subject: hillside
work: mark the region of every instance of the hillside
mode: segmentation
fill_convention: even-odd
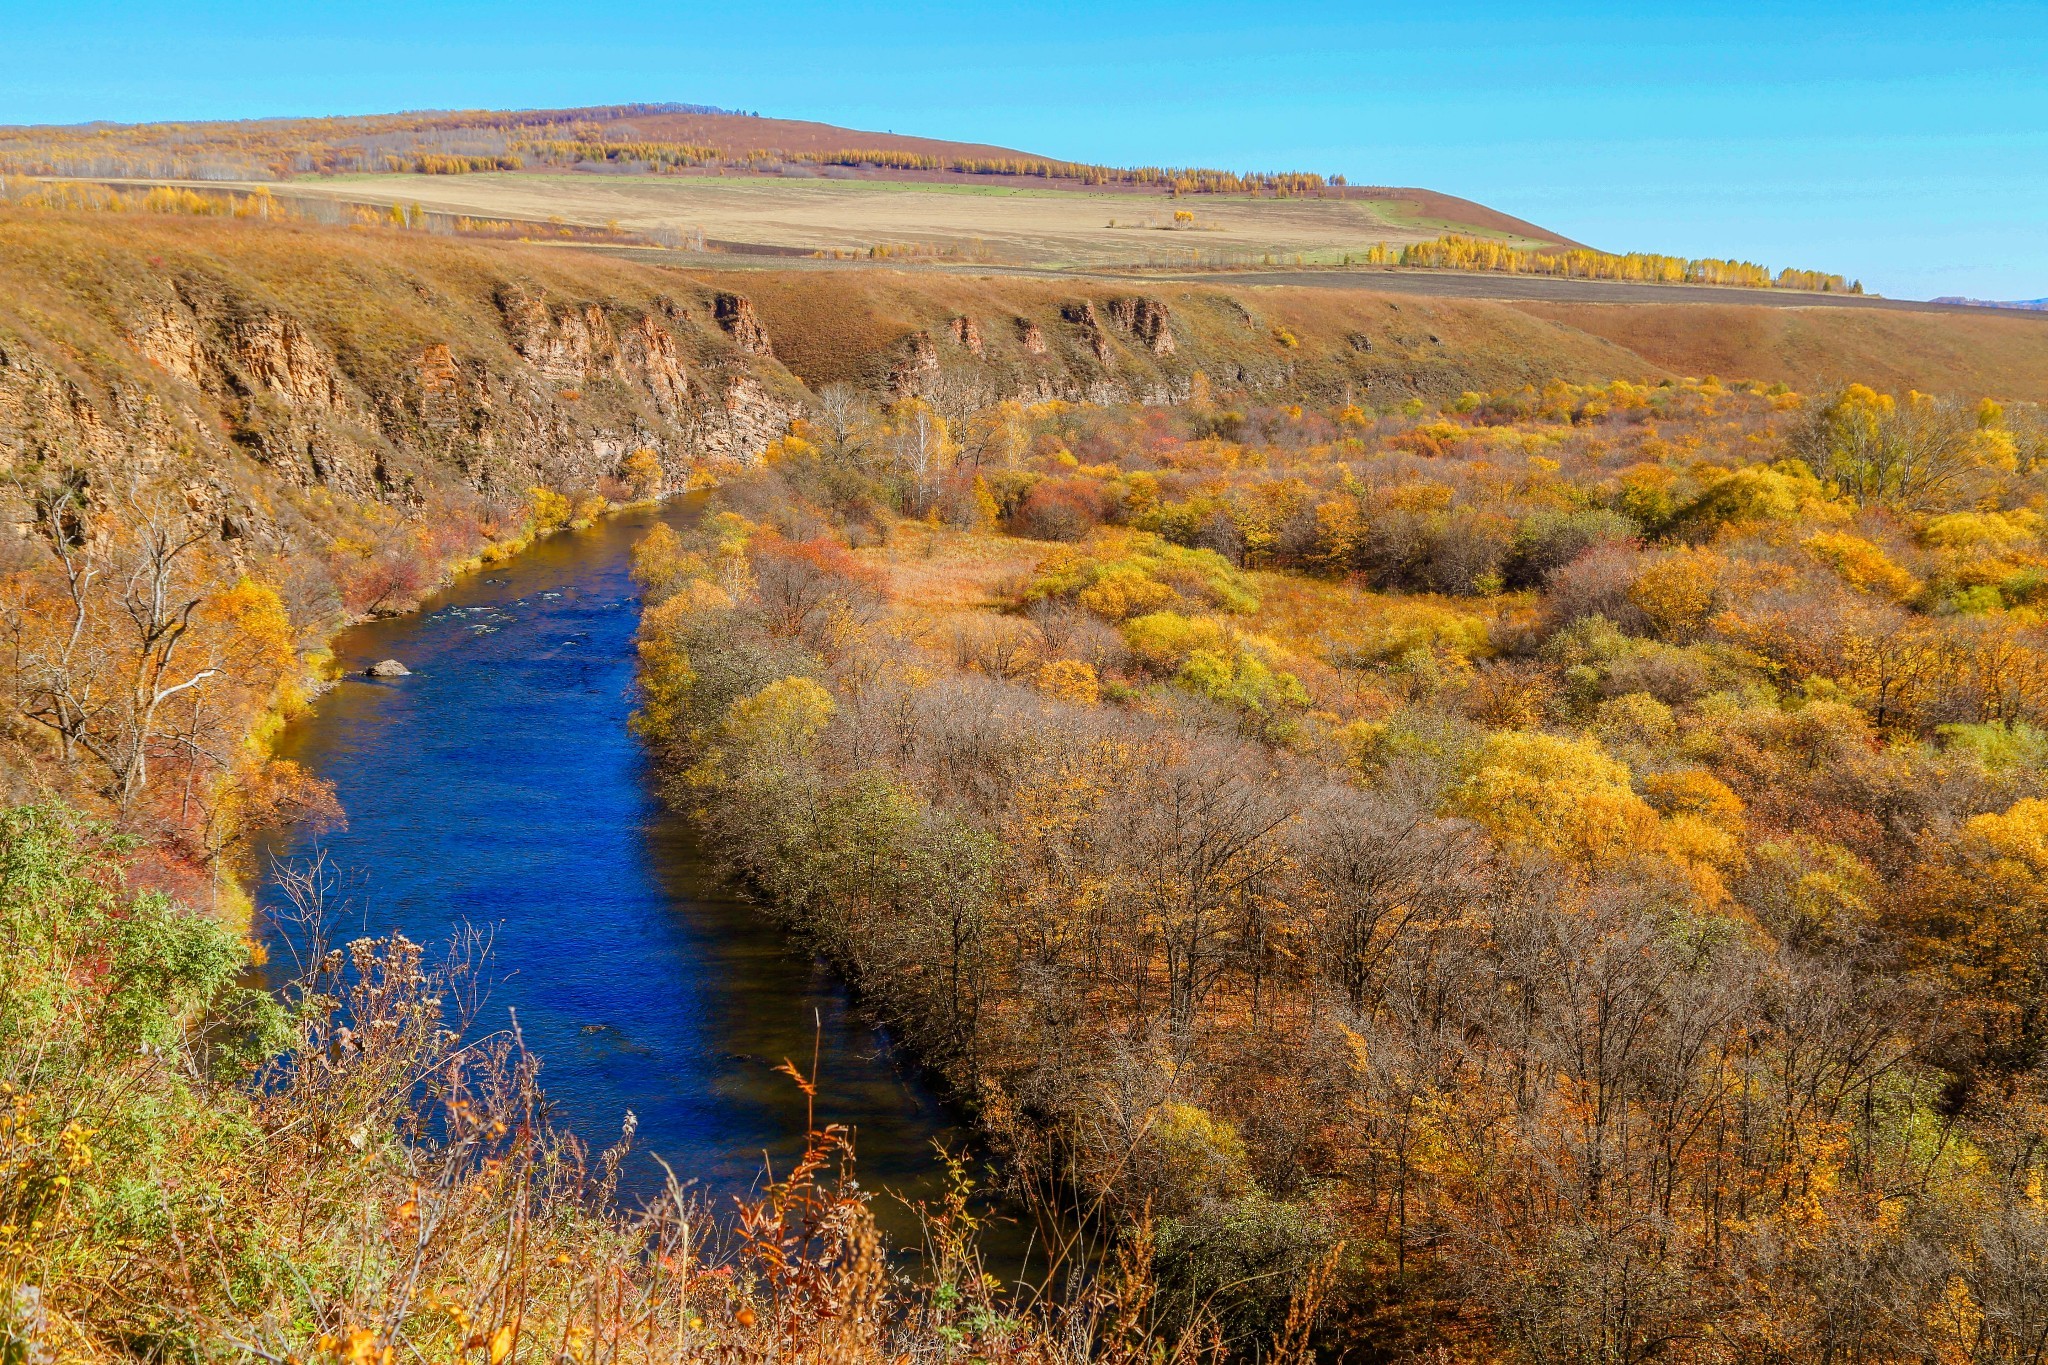
[[[1324,189],[1323,176],[1296,172],[1242,174],[1196,168],[1114,167],[1058,159],[996,146],[872,132],[680,104],[632,104],[553,110],[423,111],[383,115],[124,125],[22,126],[0,129],[0,170],[29,175],[274,180],[391,168],[435,175],[550,165],[643,174],[684,170],[778,169],[786,161],[848,171],[927,172],[1034,178],[1167,189],[1180,180],[1186,189]]]
[[[642,176],[506,171],[443,177],[403,173],[353,174],[280,186],[276,194],[316,214],[358,204],[533,224],[531,236],[550,237],[558,224],[609,229],[648,241],[727,253],[875,260],[933,260],[1058,268],[1085,265],[1257,265],[1279,259],[1340,263],[1383,242],[1399,245],[1433,240],[1441,229],[1408,213],[1408,206],[1342,197],[1205,196],[1196,201],[1139,195],[1115,187],[1054,186],[1029,177],[928,179],[797,176],[762,174]],[[233,182],[224,189],[251,191],[258,182]]]
[[[1907,311],[1884,308],[1764,308],[1734,304],[1583,304],[1526,302],[1515,305],[1529,315],[1611,341],[1654,365],[1689,374],[1743,375],[1769,379],[1813,391],[1852,380],[1891,387],[1950,392],[1979,391],[2027,401],[2048,401],[2048,322],[2030,316]]]
[[[1932,302],[1971,307],[2031,311],[2048,311],[2048,299],[1994,301],[1955,296],[1941,296]]]
[[[806,167],[835,177],[1015,182],[1142,191],[1290,193],[1385,201],[1395,213],[1441,228],[1576,245],[1547,230],[1464,199],[1427,189],[1346,185],[1342,178],[1297,171],[1232,172],[1194,167],[1119,167],[1061,159],[1008,147],[864,130],[681,104],[629,104],[556,110],[422,111],[384,115],[220,121],[0,127],[0,173],[59,177],[281,182],[328,175],[394,170],[439,175],[510,169],[571,169],[633,175],[684,171],[785,173]]]
[[[294,202],[421,206],[430,211],[624,230],[655,240],[760,252],[944,256],[1035,264],[1102,263],[1256,264],[1273,260],[1340,261],[1382,243],[1407,246],[1451,232],[1477,234],[1521,247],[1576,247],[1561,235],[1466,200],[1427,189],[1355,186],[1311,172],[1104,166],[995,146],[874,132],[678,105],[624,105],[566,110],[428,112],[356,117],[0,129],[0,175],[224,188],[287,187]],[[1194,211],[1164,202],[1171,196],[1202,201]]]
[[[390,500],[442,482],[512,496],[529,486],[594,487],[630,450],[647,445],[674,462],[759,451],[818,388],[844,382],[874,395],[925,392],[956,408],[1011,397],[1175,402],[1200,376],[1217,391],[1282,398],[1446,401],[1462,392],[1541,383],[1716,373],[1806,385],[1855,375],[1923,389],[2048,401],[2048,330],[2023,317],[1846,310],[1553,305],[1385,296],[1369,292],[879,271],[686,272],[587,252],[251,221],[0,212],[0,431],[8,464],[118,464],[189,449],[221,480],[263,479]]]

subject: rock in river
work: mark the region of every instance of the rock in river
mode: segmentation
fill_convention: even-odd
[[[365,675],[372,678],[393,678],[409,676],[411,672],[402,663],[394,659],[387,659],[369,666],[365,671]]]

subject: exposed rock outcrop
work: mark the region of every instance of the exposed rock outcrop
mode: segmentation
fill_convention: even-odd
[[[736,293],[720,292],[713,301],[716,321],[731,337],[736,347],[744,354],[771,358],[774,353],[768,333],[759,320],[750,299]]]
[[[920,331],[912,334],[907,342],[907,354],[891,368],[888,381],[889,391],[896,396],[914,395],[924,392],[941,370],[937,349],[928,333]]]
[[[715,420],[701,423],[698,429],[698,447],[704,454],[751,461],[786,430],[791,420],[802,413],[800,404],[779,400],[757,379],[746,372],[734,372],[726,378]]]
[[[1080,300],[1061,305],[1062,319],[1075,326],[1099,362],[1106,364],[1111,361],[1112,351],[1092,300]]]
[[[678,416],[686,409],[689,399],[689,377],[676,338],[649,315],[628,328],[623,337],[622,360],[628,372],[636,376],[666,415]]]
[[[388,270],[350,239],[339,261],[307,261],[300,273],[332,269],[337,277],[308,288],[295,276],[268,285],[259,273],[209,257],[114,270],[96,283],[86,261],[62,329],[38,330],[19,314],[0,322],[0,471],[32,487],[68,483],[89,488],[174,469],[184,503],[239,557],[326,545],[326,507],[473,505],[483,517],[517,516],[531,486],[591,491],[620,476],[631,453],[649,448],[678,485],[698,458],[755,459],[800,410],[803,388],[764,351],[767,336],[750,309],[727,305],[723,323],[713,290],[690,299],[568,292],[558,278],[443,279]],[[302,302],[354,288],[347,307],[313,309]],[[31,501],[0,497],[7,519],[21,522]],[[504,269],[505,257],[477,254],[466,265]]]
[[[355,406],[349,402],[347,384],[333,360],[311,337],[304,326],[292,316],[268,313],[237,320],[232,326],[233,358],[244,379],[286,405],[335,412]]]
[[[950,323],[950,329],[955,343],[977,357],[984,355],[984,345],[982,336],[976,322],[970,316],[955,316]]]
[[[446,434],[462,426],[464,412],[462,374],[455,361],[450,347],[444,343],[436,343],[425,348],[415,363],[414,380],[418,394],[417,403],[420,419],[426,428]]]
[[[207,370],[202,341],[191,312],[178,303],[163,300],[138,317],[129,335],[130,341],[143,356],[166,373],[196,388]]]
[[[1158,356],[1171,355],[1175,349],[1175,341],[1169,326],[1170,314],[1165,304],[1149,297],[1118,297],[1110,301],[1109,310],[1112,320]]]
[[[516,351],[542,376],[558,384],[575,385],[603,377],[616,377],[621,371],[618,347],[606,312],[595,304],[555,309],[544,299],[516,286],[499,292],[499,301]]]

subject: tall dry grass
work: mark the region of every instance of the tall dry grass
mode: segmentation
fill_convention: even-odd
[[[233,934],[163,898],[123,887],[120,844],[69,812],[45,805],[0,812],[0,1359],[18,1365],[70,1360],[165,1360],[573,1362],[711,1361],[1218,1360],[1223,1348],[1212,1327],[1162,1332],[1142,1254],[1069,1279],[1060,1293],[1012,1301],[986,1271],[959,1167],[952,1196],[926,1213],[923,1255],[899,1255],[883,1244],[847,1132],[818,1115],[830,1102],[795,1066],[784,1069],[813,1105],[803,1159],[728,1208],[696,1190],[687,1171],[672,1171],[664,1195],[634,1209],[617,1199],[618,1174],[634,1135],[630,1115],[617,1145],[594,1155],[556,1125],[519,1029],[477,1032],[488,937],[464,933],[436,958],[400,936],[336,942],[322,868],[287,874],[295,949],[281,992],[251,989],[248,950]]]

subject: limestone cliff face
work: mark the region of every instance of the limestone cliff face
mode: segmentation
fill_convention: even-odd
[[[429,275],[329,308],[202,262],[166,264],[112,288],[81,291],[62,327],[36,327],[33,314],[0,313],[0,476],[15,475],[24,487],[110,485],[177,464],[195,512],[239,527],[275,550],[303,539],[323,500],[408,507],[464,487],[487,503],[516,504],[532,484],[579,491],[603,486],[637,448],[652,448],[678,482],[700,458],[752,459],[787,428],[805,392],[773,359],[764,330],[741,295],[683,290],[641,298],[566,289],[562,282],[511,275],[444,314],[416,304],[439,299],[445,284]],[[280,485],[294,493],[281,506],[270,491]]]
[[[674,480],[699,459],[753,459],[824,386],[846,383],[876,403],[915,395],[955,418],[996,400],[1182,403],[1199,390],[1269,399],[1388,402],[1561,377],[1644,376],[1647,367],[1622,348],[1501,306],[1162,282],[1135,293],[1129,286],[924,272],[802,270],[695,275],[594,254],[278,225],[11,218],[0,212],[0,471],[20,487],[103,484],[173,467],[195,509],[270,545],[332,542],[336,507],[458,505],[513,520],[531,485],[578,492],[606,487],[637,449],[651,448]]]
[[[1174,354],[1176,344],[1169,326],[1170,314],[1165,304],[1153,298],[1139,296],[1114,298],[1108,306],[1112,319],[1120,327],[1158,356]]]
[[[905,355],[889,370],[888,389],[893,396],[922,395],[928,392],[932,382],[941,372],[941,365],[936,348],[929,334],[920,330],[912,333],[905,343]]]
[[[728,292],[716,294],[714,303],[715,317],[719,324],[732,338],[737,349],[744,354],[758,356],[773,356],[773,348],[768,334],[756,316],[751,300],[742,295]]]

